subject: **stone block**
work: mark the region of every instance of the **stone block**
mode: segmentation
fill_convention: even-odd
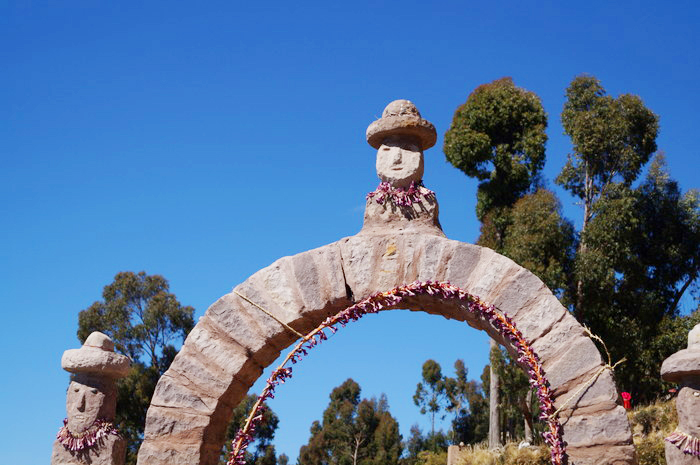
[[[528,341],[541,360],[547,360],[553,358],[554,356],[567,350],[571,342],[575,340],[579,337],[584,337],[585,333],[583,328],[573,316],[567,311],[562,318],[554,324],[554,326],[543,336],[538,338],[534,341]]]
[[[627,445],[632,444],[632,437],[625,409],[621,405],[611,410],[596,413],[577,415],[572,416],[562,423],[564,441],[572,448],[582,448],[600,445]]]
[[[145,444],[152,441],[169,442],[174,445],[182,443],[191,445],[199,443],[203,440],[205,428],[209,425],[210,420],[209,416],[198,412],[151,405],[148,410],[146,418],[146,425],[144,434]]]
[[[204,392],[198,391],[194,385],[180,376],[174,377],[167,371],[158,381],[153,397],[151,401],[151,406],[166,407],[180,409],[197,412],[206,415],[211,415],[216,408],[217,400]]]
[[[194,347],[187,346],[182,348],[166,373],[172,374],[177,374],[177,377],[186,378],[192,385],[196,386],[196,390],[207,393],[212,397],[217,398],[229,389],[231,377],[226,375],[225,371],[219,369],[206,358],[199,353],[194,352]]]
[[[452,256],[457,245],[457,242],[434,236],[425,236],[423,246],[417,250],[416,267],[416,280],[423,281],[431,280],[434,281],[447,281],[447,263]]]
[[[556,391],[567,383],[574,380],[603,366],[602,360],[598,351],[593,342],[587,337],[581,336],[570,341],[567,350],[559,355],[549,359],[542,360],[543,368],[552,390]]]
[[[470,273],[469,278],[465,285],[465,290],[488,304],[492,304],[500,292],[513,278],[521,268],[513,261],[487,248],[482,248],[478,263],[473,271]]]
[[[472,273],[480,262],[482,251],[487,251],[489,250],[475,245],[462,243],[456,243],[452,252],[447,261],[446,280],[456,286],[468,291],[467,286]]]
[[[568,447],[567,452],[569,456],[569,463],[577,465],[637,465],[636,455],[634,445],[604,445],[585,447]]]
[[[526,306],[518,310],[516,314],[512,315],[512,319],[515,325],[521,332],[526,340],[532,343],[549,332],[554,326],[558,322],[563,319],[568,312],[548,289],[542,288],[536,297],[530,300]]]
[[[207,365],[210,369],[219,371],[223,380],[233,380],[234,378],[247,385],[253,383],[262,372],[263,366],[253,359],[253,353],[251,349],[232,339],[208,317],[204,315],[188,336],[183,350],[188,349],[202,363]],[[177,358],[173,363],[177,362]]]
[[[165,441],[151,441],[145,440],[141,446],[138,453],[138,464],[155,465],[189,464],[210,465],[202,462],[201,445],[198,443],[163,440]]]
[[[296,255],[292,259],[292,267],[294,276],[305,307],[304,312],[324,310],[329,304],[333,307],[348,304],[342,260],[339,247],[335,243]]]
[[[587,373],[580,377],[573,383],[569,383],[554,392],[555,397],[555,408],[565,407],[560,414],[560,418],[564,419],[571,414],[595,413],[601,411],[614,409],[617,405],[618,393],[611,370],[605,370],[598,376],[594,382],[590,382],[591,378],[597,373],[598,367],[592,372]]]
[[[542,294],[551,294],[542,281],[535,275],[525,268],[520,268],[512,278],[498,293],[491,303],[505,314],[513,318],[520,312],[529,309],[528,305]]]

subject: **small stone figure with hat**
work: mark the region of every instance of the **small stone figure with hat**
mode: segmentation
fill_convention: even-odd
[[[366,132],[367,143],[377,150],[376,170],[381,182],[377,190],[368,194],[363,230],[364,234],[383,229],[391,222],[394,229],[408,229],[434,232],[443,235],[438,221],[438,208],[434,193],[423,186],[422,179],[424,172],[423,151],[435,145],[437,136],[435,128],[432,123],[422,118],[420,113],[414,104],[407,100],[396,100],[386,105],[381,118],[371,123]]]
[[[672,355],[663,362],[661,369],[661,375],[664,380],[680,384],[680,389],[676,401],[676,407],[678,415],[678,428],[666,438],[665,451],[668,465],[700,465],[700,323],[690,331],[688,337],[688,348],[679,351]]]
[[[52,465],[86,464],[97,465],[123,465],[125,461],[126,442],[119,434],[113,424],[116,407],[116,380],[127,375],[130,365],[128,357],[115,353],[113,341],[107,336],[99,332],[92,332],[80,349],[72,349],[64,352],[61,362],[63,369],[72,373],[71,380],[67,393],[66,403],[67,417],[54,442],[51,461]]]

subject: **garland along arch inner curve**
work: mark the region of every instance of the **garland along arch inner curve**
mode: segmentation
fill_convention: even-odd
[[[160,378],[147,414],[145,438],[138,455],[138,465],[157,465],[174,463],[212,465],[218,461],[232,409],[279,354],[298,340],[298,333],[307,334],[334,315],[375,294],[417,282],[449,283],[495,308],[509,319],[539,358],[553,398],[570,464],[636,464],[630,428],[611,374],[592,340],[552,293],[533,273],[489,249],[447,239],[439,226],[437,198],[422,185],[423,152],[435,144],[436,130],[407,99],[390,102],[380,119],[372,123],[367,130],[368,143],[377,150],[377,171],[382,183],[367,199],[363,228],[358,234],[319,248],[281,259],[257,272],[214,303],[195,326],[168,371]],[[403,299],[400,307],[462,321],[485,332],[517,356],[518,348],[482,313],[465,311],[465,304],[438,292],[417,294]],[[255,303],[275,317],[263,313]]]

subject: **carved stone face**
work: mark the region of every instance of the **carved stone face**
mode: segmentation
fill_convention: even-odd
[[[396,187],[407,187],[413,182],[421,181],[424,171],[423,153],[417,144],[409,140],[396,137],[386,138],[379,148],[377,154],[376,168],[378,176],[383,182],[387,182]]]
[[[67,426],[70,432],[75,433],[79,433],[89,428],[94,422],[98,418],[102,416],[106,395],[98,386],[92,386],[88,384],[83,384],[77,381],[72,381],[69,386],[67,394],[66,405],[67,415],[68,421]]]
[[[676,400],[676,406],[678,414],[679,424],[679,428],[686,433],[696,436],[700,436],[700,385],[686,386],[681,389]]]

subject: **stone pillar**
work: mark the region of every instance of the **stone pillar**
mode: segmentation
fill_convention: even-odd
[[[676,406],[678,414],[678,428],[666,440],[665,449],[667,465],[700,465],[700,325],[696,325],[690,332],[688,338],[688,347],[672,355],[663,362],[661,370],[661,375],[664,380],[679,384],[680,389],[676,401]]]
[[[119,434],[113,424],[116,407],[116,379],[126,376],[129,370],[130,362],[128,358],[114,352],[114,345],[110,338],[100,332],[93,332],[86,340],[82,348],[65,351],[61,361],[63,369],[72,373],[71,380],[67,391],[66,402],[67,417],[64,421],[64,426],[60,428],[53,446],[51,461],[51,465],[123,465],[125,461],[126,442]]]

